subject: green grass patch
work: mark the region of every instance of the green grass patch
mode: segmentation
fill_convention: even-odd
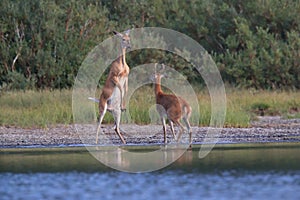
[[[252,90],[234,90],[230,89],[232,90],[227,90],[227,112],[226,123],[228,123],[233,126],[239,126],[239,121],[244,122],[248,121],[248,125],[251,120],[255,120],[257,116],[280,116],[294,118],[298,118],[300,109],[300,91],[274,91],[258,90],[260,91]],[[231,115],[230,113],[232,113],[233,120],[228,119]],[[242,123],[241,126],[245,126],[247,124]],[[230,124],[230,120],[233,123]]]
[[[46,127],[58,124],[68,124],[73,123],[72,110],[72,90],[59,90],[51,91],[45,90],[43,91],[20,91],[2,92],[0,95],[0,125],[5,126],[15,126],[28,128],[33,127]],[[266,115],[279,115],[288,118],[300,118],[300,91],[265,91],[239,90],[227,89],[226,93],[227,97],[227,104],[226,117],[224,126],[229,127],[245,127],[249,126],[251,120],[255,120],[257,115]],[[158,116],[155,110],[155,97],[152,87],[146,86],[138,90],[131,96],[130,101],[127,106],[127,113],[123,113],[122,123],[129,123],[146,124],[159,122]],[[193,115],[191,121],[193,125],[205,126],[209,126],[211,117],[211,106],[210,97],[207,91],[201,91],[197,90],[197,94],[199,105],[200,118],[197,124]],[[104,119],[104,123],[114,123],[111,114],[107,114]],[[98,108],[96,103],[95,107],[96,113]],[[94,112],[89,114],[93,116]]]
[[[26,127],[45,127],[57,124],[68,124],[72,122],[72,116],[71,99],[72,91],[68,90],[61,90],[63,91],[56,90],[58,91],[24,91],[26,92],[19,91],[7,92],[1,93],[0,100],[1,109],[0,116],[0,125],[4,125]]]

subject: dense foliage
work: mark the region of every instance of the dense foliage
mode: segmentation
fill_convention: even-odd
[[[29,1],[13,0],[0,0],[0,89],[58,88],[70,88],[81,64],[87,53],[96,45],[111,35],[112,30],[124,30],[135,27],[145,27],[149,26],[169,28],[184,33],[197,41],[213,55],[225,82],[238,87],[251,87],[261,89],[294,88],[299,89],[300,85],[300,2],[296,0],[254,0],[250,1],[238,0],[155,0],[151,1],[145,0],[136,1],[132,0],[70,0],[66,1],[50,0],[33,0]],[[190,81],[195,83],[199,81],[192,68],[187,68],[185,62],[178,62],[175,69],[180,70],[189,77]],[[129,61],[131,66],[139,65],[141,55],[154,53],[150,52],[136,52],[131,55]],[[142,60],[147,62],[152,60]]]

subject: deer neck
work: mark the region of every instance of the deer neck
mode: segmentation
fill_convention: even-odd
[[[126,64],[126,57],[125,59],[126,52],[126,48],[122,48],[122,56],[121,56],[122,58],[122,62],[125,67]]]
[[[121,52],[121,56],[117,58],[119,59],[118,60],[119,64],[123,66],[123,67],[127,64],[126,61],[126,56],[125,58],[126,52],[126,48],[122,48]]]
[[[155,95],[157,96],[163,93],[161,89],[161,77],[159,77],[161,76],[157,77],[155,85]]]

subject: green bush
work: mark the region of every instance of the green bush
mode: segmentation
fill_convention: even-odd
[[[0,88],[5,89],[50,88],[68,88],[72,87],[74,79],[83,60],[89,51],[106,38],[110,36],[113,30],[121,31],[130,28],[151,26],[169,28],[184,33],[198,42],[212,54],[221,72],[224,81],[238,87],[271,89],[284,88],[300,88],[300,50],[299,23],[300,1],[255,0],[251,1],[229,0],[196,0],[187,2],[180,0],[168,0],[140,1],[130,0],[98,1],[94,0],[76,1],[58,1],[42,0],[22,1],[0,0]],[[132,67],[138,64],[156,61],[164,61],[187,76],[190,82],[204,85],[204,83],[189,63],[173,55],[158,51],[146,50],[132,53],[128,61]]]
[[[264,116],[266,111],[270,108],[270,105],[266,104],[268,103],[263,103],[259,102],[261,103],[255,103],[251,105],[252,113],[253,111],[256,115],[257,114],[261,116]]]

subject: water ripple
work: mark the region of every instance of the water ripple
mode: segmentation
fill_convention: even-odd
[[[222,171],[214,173],[188,173],[177,170],[169,171],[138,174],[131,174],[119,172],[95,173],[82,173],[78,172],[56,173],[27,173],[23,174],[7,173],[0,173],[0,193],[1,199],[82,199],[136,199],[140,200],[145,199],[181,199],[184,197],[187,199],[284,199],[300,199],[300,173],[295,171],[293,172],[258,172]]]

